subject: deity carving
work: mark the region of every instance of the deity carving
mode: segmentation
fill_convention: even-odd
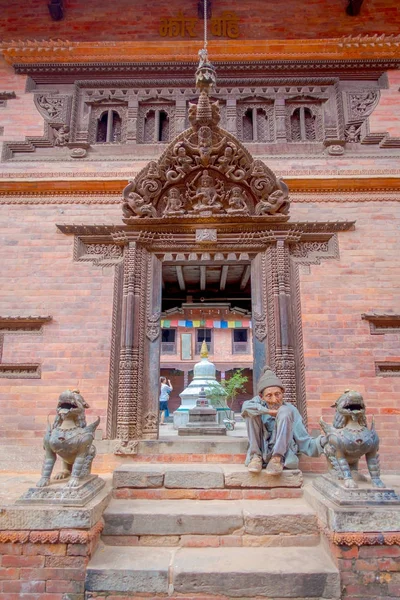
[[[170,188],[167,195],[163,199],[166,203],[166,205],[163,214],[164,217],[171,216],[176,216],[183,215],[185,212],[184,208],[185,200],[178,188]]]
[[[193,168],[194,162],[192,157],[188,155],[185,146],[181,143],[177,143],[174,149],[174,156],[176,157],[172,164],[170,169],[166,173],[166,177],[167,181],[174,182],[185,177]]]
[[[222,202],[224,199],[226,194],[223,183],[221,180],[215,182],[207,170],[203,170],[203,172],[198,174],[191,183],[187,185],[187,189],[186,196],[188,200],[192,202],[192,211],[195,213],[205,213],[209,214],[218,213],[224,208]]]
[[[246,192],[239,187],[234,187],[228,192],[227,196],[229,199],[229,206],[226,210],[228,214],[236,215],[240,214],[245,215],[249,215],[249,210],[247,204],[247,197]]]
[[[69,134],[70,128],[67,126],[62,125],[58,130],[56,129],[53,130],[54,134],[54,145],[57,146],[64,147],[62,146],[68,145],[67,144],[69,140]]]
[[[356,143],[360,141],[360,128],[358,128],[354,125],[351,125],[345,132],[345,138],[348,143]]]

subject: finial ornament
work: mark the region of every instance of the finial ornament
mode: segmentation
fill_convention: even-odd
[[[209,352],[208,354],[208,349],[207,344],[205,340],[203,340],[200,353],[200,357],[203,358],[208,358]]]

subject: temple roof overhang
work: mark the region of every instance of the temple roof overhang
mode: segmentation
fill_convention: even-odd
[[[2,41],[0,48],[7,62],[14,66],[50,63],[54,64],[111,63],[141,63],[152,62],[175,63],[187,62],[193,70],[194,58],[203,43],[199,40],[181,40],[155,41],[71,42],[67,40],[52,40],[46,41],[30,40]],[[230,40],[228,45],[224,40],[210,40],[208,50],[215,65],[220,69],[218,63],[266,61],[319,61],[347,61],[351,60],[374,61],[391,60],[400,61],[400,35],[370,35],[346,36],[341,38],[277,40],[254,40],[250,39]]]

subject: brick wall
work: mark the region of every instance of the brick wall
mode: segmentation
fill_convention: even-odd
[[[0,39],[67,39],[72,41],[99,40],[161,40],[158,31],[160,17],[175,16],[182,8],[186,16],[197,17],[197,1],[187,6],[176,0],[167,3],[162,0],[155,0],[149,5],[133,3],[129,0],[121,0],[117,3],[111,3],[104,0],[65,1],[65,18],[56,22],[50,18],[46,3],[41,0],[31,0],[26,3],[9,3],[2,10],[2,18],[0,26]],[[372,33],[398,34],[400,23],[400,7],[391,0],[370,0],[363,5],[359,17],[350,17],[345,13],[346,2],[322,0],[287,0],[284,6],[280,3],[269,3],[266,9],[264,0],[248,0],[244,3],[237,3],[233,6],[231,0],[213,0],[213,14],[218,16],[225,10],[234,9],[240,19],[240,37],[244,39],[278,39],[340,37],[344,35],[354,35]],[[197,38],[201,38],[202,28],[199,22]]]
[[[2,253],[0,315],[50,315],[54,319],[44,329],[43,335],[25,334],[5,334],[2,362],[42,363],[42,379],[0,379],[2,414],[0,429],[0,442],[7,446],[14,445],[16,455],[17,446],[28,445],[42,439],[49,412],[53,414],[59,393],[64,389],[79,388],[91,407],[88,411],[89,420],[98,415],[102,418],[99,429],[105,429],[108,389],[112,302],[114,279],[112,268],[96,268],[90,263],[73,263],[73,237],[61,235],[54,224],[58,222],[85,223],[118,221],[119,212],[116,208],[99,205],[93,207],[76,205],[46,206],[2,206]]]
[[[87,531],[81,530],[17,531],[0,531],[0,600],[18,600],[22,598],[29,600],[73,600],[84,600],[84,583],[86,566],[97,544],[103,524],[102,519],[91,529]]]
[[[96,415],[103,417],[100,429],[104,430],[107,404],[113,282],[113,268],[96,268],[90,263],[73,263],[73,239],[58,232],[55,222],[79,223],[120,222],[119,206],[102,205],[15,205],[2,208],[3,232],[0,315],[52,315],[53,321],[44,327],[43,335],[5,335],[3,362],[41,362],[42,379],[0,379],[1,398],[3,409],[0,427],[0,441],[9,451],[25,445],[39,447],[49,412],[53,411],[60,390],[77,386],[91,406],[88,412],[89,420]],[[368,323],[360,318],[362,313],[373,311],[398,311],[400,279],[398,223],[398,203],[389,201],[367,202],[293,203],[292,220],[356,220],[355,230],[339,234],[340,260],[331,259],[308,268],[300,267],[301,294],[309,428],[317,428],[320,415],[329,422],[334,414],[331,405],[347,386],[361,391],[365,397],[369,416],[375,415],[376,426],[381,438],[381,461],[384,472],[399,469],[396,457],[400,434],[400,378],[375,376],[375,360],[400,360],[400,334],[371,335]],[[319,462],[312,461],[312,468],[317,470]]]
[[[317,428],[320,415],[327,421],[331,419],[334,411],[331,406],[345,388],[353,388],[363,393],[369,417],[375,416],[376,427],[381,439],[381,463],[384,470],[398,470],[398,462],[396,455],[400,439],[400,377],[375,376],[375,361],[400,360],[400,334],[371,335],[368,322],[361,319],[361,314],[367,312],[398,312],[400,307],[400,266],[396,257],[399,251],[398,221],[399,205],[394,202],[367,202],[361,203],[338,203],[294,204],[291,213],[294,220],[342,220],[356,221],[355,230],[339,234],[340,260],[322,261],[320,265],[312,265],[308,268],[300,268],[301,294],[308,418],[309,428]]]
[[[379,104],[373,112],[369,120],[370,126],[370,131],[373,133],[383,133],[388,132],[391,137],[400,137],[400,116],[398,112],[400,77],[400,73],[396,71],[388,71],[388,89],[382,90]]]
[[[342,600],[370,599],[393,600],[400,597],[400,546],[396,544],[350,546],[330,544],[330,551],[339,569],[341,575],[342,595]]]

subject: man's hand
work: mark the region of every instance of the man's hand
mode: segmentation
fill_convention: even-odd
[[[321,436],[320,441],[321,447],[324,448],[328,442],[328,438],[325,436]]]
[[[268,409],[268,414],[273,417],[276,417],[278,413],[278,410],[280,409]]]

